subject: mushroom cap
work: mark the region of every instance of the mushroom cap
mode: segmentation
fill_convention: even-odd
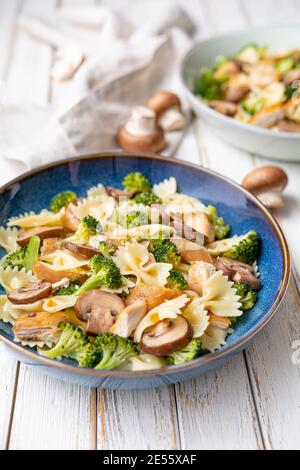
[[[124,149],[128,151],[146,152],[150,152],[157,153],[164,149],[165,145],[164,133],[163,133],[162,129],[158,127],[155,131],[150,134],[140,135],[136,135],[130,134],[124,127],[119,130],[118,139],[119,145]]]
[[[87,333],[93,335],[109,331],[118,316],[125,307],[125,305],[121,298],[115,294],[106,292],[99,290],[92,290],[78,297],[75,306],[75,311],[77,316],[80,320],[87,321]]]
[[[242,186],[246,189],[255,194],[271,191],[275,191],[282,192],[287,185],[288,181],[288,177],[286,173],[280,167],[274,166],[263,166],[252,171],[247,175],[245,177],[242,182]]]
[[[42,282],[38,281],[40,282],[30,283],[26,287],[13,290],[9,293],[7,297],[10,302],[14,304],[30,304],[47,297],[51,294],[52,290],[52,283],[43,281]]]
[[[20,246],[24,246],[28,244],[32,236],[37,236],[42,240],[49,238],[57,237],[61,237],[63,236],[64,228],[60,226],[46,226],[44,227],[36,227],[28,229],[20,233],[20,234],[17,239],[17,241]]]
[[[193,335],[191,327],[189,323],[182,315],[179,315],[173,319],[168,318],[160,321],[144,330],[141,340],[141,347],[142,351],[159,356],[164,356],[172,353],[184,347],[191,340]]]
[[[89,259],[95,255],[100,253],[101,252],[97,249],[89,246],[78,244],[71,242],[66,241],[63,243],[63,247],[70,252],[75,254],[75,255],[85,259]]]
[[[176,107],[180,110],[181,104],[179,97],[175,94],[171,92],[167,91],[161,91],[156,93],[146,102],[145,106],[153,110],[159,116],[164,113],[168,109]]]

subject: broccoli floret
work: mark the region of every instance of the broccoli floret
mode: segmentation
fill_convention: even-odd
[[[294,83],[293,83],[286,86],[285,90],[285,94],[289,100],[290,99],[291,99],[296,92],[298,88],[298,86]]]
[[[195,93],[208,100],[216,100],[221,99],[223,94],[221,86],[224,82],[228,80],[228,77],[223,77],[218,79],[214,77],[214,69],[204,69],[200,74],[196,81],[195,86]]]
[[[181,261],[181,257],[179,253],[175,244],[168,240],[161,240],[157,245],[153,252],[153,254],[157,262],[170,263],[175,267],[179,265]]]
[[[13,268],[17,267],[19,271],[20,270],[24,268],[24,258],[26,253],[27,247],[23,247],[7,255],[5,265],[10,267]]]
[[[72,295],[79,289],[81,285],[78,280],[73,282],[70,282],[68,286],[66,287],[62,287],[55,291],[55,295],[57,296],[66,295]]]
[[[131,191],[146,192],[150,191],[151,189],[151,185],[149,181],[142,173],[138,172],[133,172],[126,175],[122,182],[124,189],[129,192]]]
[[[259,257],[260,249],[260,238],[255,230],[251,230],[235,245],[231,249],[224,253],[224,256],[243,262],[250,265],[254,263],[255,260]]]
[[[169,275],[167,279],[167,282],[166,287],[171,289],[178,290],[182,290],[186,289],[188,285],[182,273],[179,272],[174,269],[170,270]]]
[[[82,349],[88,342],[88,338],[79,327],[77,327],[71,323],[60,323],[59,328],[63,331],[56,345],[52,348],[47,351],[44,351],[42,354],[46,357],[53,359],[64,356],[67,357],[71,357],[79,353]]]
[[[135,343],[128,339],[115,335],[108,333],[103,333],[95,338],[94,345],[101,355],[101,361],[96,365],[95,369],[104,369],[108,370],[116,368],[126,361],[130,356],[137,354],[137,347]]]
[[[288,57],[278,61],[276,65],[276,70],[280,73],[285,73],[292,69],[294,66],[295,62],[293,58],[292,57]]]
[[[77,361],[79,366],[81,367],[85,367],[94,368],[98,363],[101,357],[99,352],[96,347],[91,343],[89,342],[83,346],[84,347],[77,352],[73,357]]]
[[[104,241],[100,241],[98,245],[98,248],[103,255],[107,257],[109,257],[113,254],[114,254],[117,248],[116,247],[116,246],[111,245],[108,243]]]
[[[90,259],[89,264],[92,274],[82,285],[76,293],[76,295],[80,295],[90,290],[99,288],[103,286],[110,289],[117,289],[121,287],[122,283],[122,277],[119,269],[116,264],[112,260],[101,255],[95,255]]]
[[[62,208],[67,206],[77,198],[77,195],[72,191],[64,191],[66,192],[61,192],[54,196],[51,200],[50,205],[49,207],[52,212],[57,213],[62,209]]]
[[[37,236],[32,236],[27,246],[15,251],[15,252],[9,254],[6,259],[6,266],[10,266],[12,268],[17,267],[19,271],[24,268],[26,271],[30,271],[38,260],[39,251],[40,247],[40,238]]]
[[[101,232],[102,228],[100,222],[92,216],[88,215],[82,219],[74,235],[69,238],[69,240],[83,244],[87,244],[91,236],[96,234],[97,232]]]
[[[226,224],[223,218],[224,217],[218,217],[216,207],[209,205],[207,209],[209,213],[208,214],[209,220],[213,223],[215,230],[215,235],[217,240],[220,240],[226,238],[229,233],[231,229],[230,225]]]
[[[127,214],[124,221],[124,226],[129,229],[130,228],[138,227],[143,225],[147,225],[149,222],[148,216],[145,212],[139,211],[134,211]]]
[[[248,44],[241,48],[239,52],[236,57],[238,59],[252,64],[257,62],[266,50],[266,46],[263,46],[255,44]]]
[[[245,99],[240,102],[242,109],[252,116],[256,114],[261,111],[264,105],[265,101],[265,100],[262,96],[256,95],[251,95]]]
[[[232,286],[236,289],[238,295],[241,297],[240,302],[242,305],[241,310],[245,311],[253,308],[257,301],[257,295],[255,291],[246,285],[238,283],[236,283]]]
[[[150,206],[153,204],[161,204],[162,202],[162,200],[151,191],[145,191],[147,192],[142,192],[136,195],[132,200],[133,202],[138,204],[142,204],[146,206]]]
[[[200,339],[196,338],[194,338],[183,348],[167,356],[167,361],[169,365],[173,365],[182,364],[191,361],[199,356],[201,352],[201,343]]]

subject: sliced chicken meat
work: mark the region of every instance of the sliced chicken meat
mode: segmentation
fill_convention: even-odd
[[[137,302],[127,306],[118,316],[116,322],[110,327],[109,331],[112,333],[122,337],[128,338],[133,332],[142,319],[145,315],[147,310],[147,305],[144,299]]]
[[[203,295],[204,287],[207,281],[216,271],[216,267],[212,264],[201,261],[197,261],[192,263],[191,267],[188,272],[188,287],[200,295]]]
[[[132,289],[126,300],[126,305],[135,304],[137,301],[142,300],[146,302],[147,311],[151,310],[165,301],[170,300],[179,296],[182,295],[182,291],[175,291],[171,289],[164,287],[155,286],[151,286],[144,284],[139,284]]]

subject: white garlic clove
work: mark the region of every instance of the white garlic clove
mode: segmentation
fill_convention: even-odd
[[[80,66],[83,62],[85,58],[83,52],[79,48],[70,46],[59,50],[57,54],[57,59],[52,69],[52,76],[55,80],[62,81],[72,78]]]

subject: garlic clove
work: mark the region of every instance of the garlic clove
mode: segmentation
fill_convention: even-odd
[[[52,69],[52,76],[55,80],[62,81],[72,78],[85,59],[83,52],[77,47],[69,46],[71,47],[66,47],[58,50],[57,59]]]

